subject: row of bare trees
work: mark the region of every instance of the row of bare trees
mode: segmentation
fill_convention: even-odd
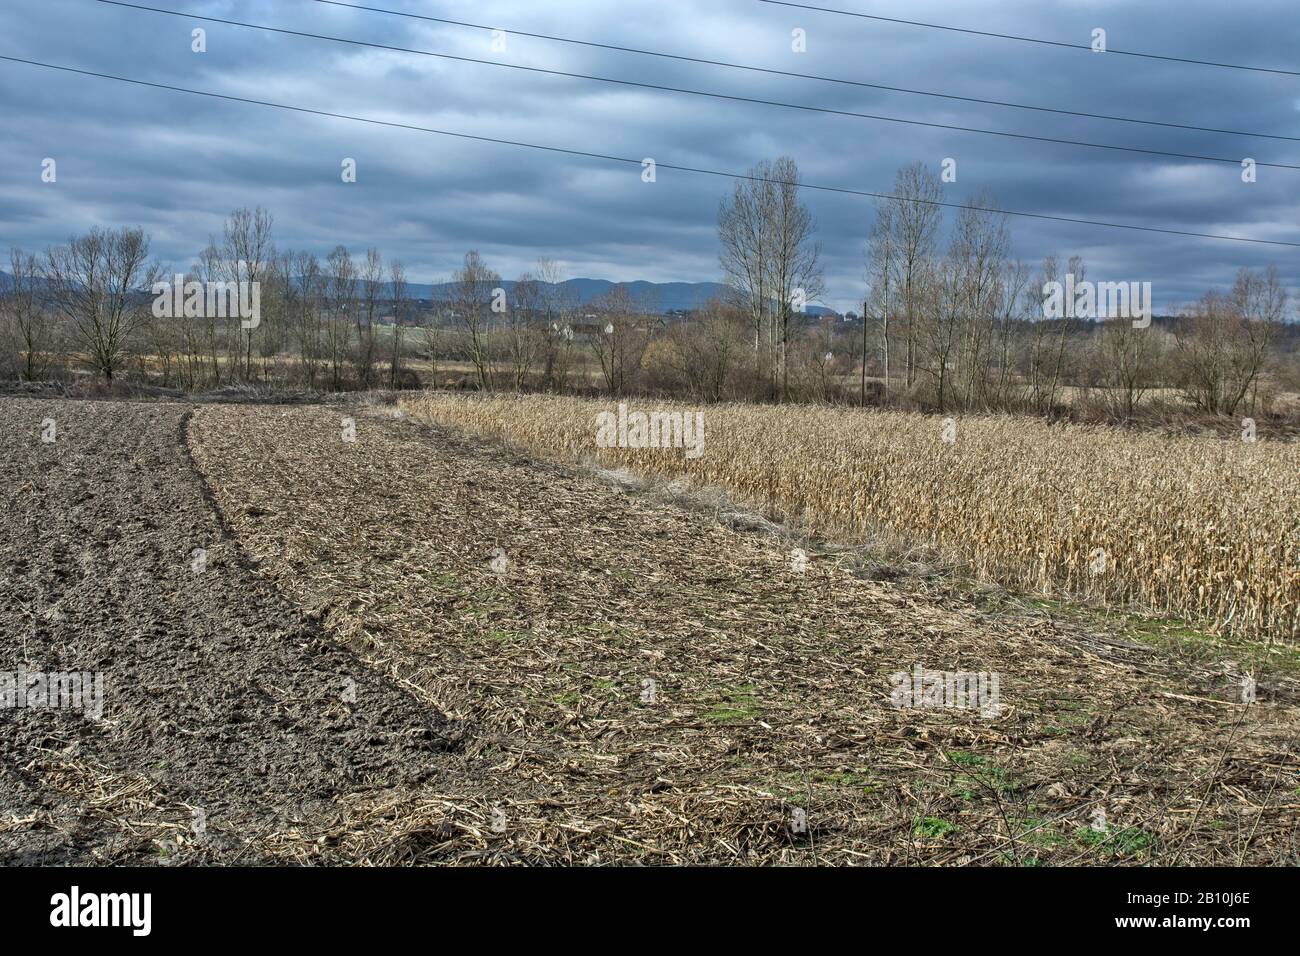
[[[820,264],[821,247],[814,238],[816,223],[799,196],[800,173],[794,159],[782,156],[774,162],[762,161],[736,182],[732,194],[722,200],[717,220],[721,246],[720,263],[737,305],[745,311],[751,329],[753,356],[768,384],[769,397],[785,399],[789,394],[792,340],[803,326],[802,316],[807,305],[817,303],[826,292]]]
[[[662,325],[649,304],[637,302],[627,285],[619,284],[581,309],[564,285],[558,264],[548,259],[540,260],[535,270],[518,277],[508,295],[501,277],[477,251],[470,251],[452,276],[446,296],[434,304],[435,316],[425,331],[430,353],[458,358],[470,366],[476,387],[485,390],[539,388],[555,391],[592,386],[593,377],[609,394],[623,394],[640,383],[645,350]]]
[[[204,309],[193,315],[154,315],[154,284],[173,280],[150,256],[149,239],[141,229],[93,230],[37,255],[14,249],[9,256],[9,276],[0,307],[3,333],[18,377],[35,381],[47,376],[57,359],[87,368],[110,382],[127,367],[186,388],[215,387],[234,382],[296,381],[311,387],[396,387],[404,381],[405,330],[401,321],[410,305],[403,263],[386,263],[373,247],[358,258],[339,245],[322,261],[310,252],[276,250],[270,213],[260,208],[235,210],[181,279],[187,282],[256,286],[260,291],[260,315],[255,323]],[[390,319],[386,342],[377,334],[383,317]]]
[[[938,409],[1026,409],[1049,415],[1079,389],[1105,395],[1113,415],[1131,419],[1150,392],[1174,389],[1191,405],[1210,414],[1233,414],[1255,405],[1273,344],[1286,314],[1287,297],[1274,266],[1261,273],[1242,270],[1229,294],[1209,293],[1171,325],[1142,323],[1124,317],[1096,323],[1088,318],[1047,318],[1044,306],[1047,286],[1072,274],[1076,286],[1086,282],[1087,267],[1080,257],[1071,257],[1063,269],[1056,256],[1048,256],[1038,271],[1011,257],[1008,221],[988,194],[978,195],[958,210],[944,245],[942,186],[937,174],[918,163],[898,171],[892,198],[879,199],[867,247],[866,273],[870,290],[864,301],[859,368],[861,397],[867,396],[867,367],[876,363],[885,396]]]
[[[269,212],[236,209],[182,278],[205,283],[257,283],[262,290],[260,322],[209,314],[157,318],[145,291],[164,276],[141,229],[93,230],[39,254],[11,251],[0,313],[0,373],[38,381],[60,365],[80,364],[111,382],[123,369],[191,390],[242,382],[296,384],[314,389],[373,388],[456,381],[481,389],[599,390],[616,395],[646,390],[710,401],[730,399],[885,401],[941,410],[1017,410],[1050,415],[1083,397],[1119,418],[1133,418],[1154,394],[1176,394],[1183,403],[1212,415],[1254,411],[1271,383],[1297,378],[1294,326],[1286,326],[1288,300],[1275,268],[1241,272],[1230,291],[1208,293],[1170,323],[1044,317],[1045,286],[1069,274],[1084,283],[1088,270],[1082,259],[1047,257],[1037,270],[1011,258],[1008,220],[989,195],[976,196],[945,224],[940,179],[919,163],[899,170],[893,197],[878,201],[867,244],[865,297],[860,325],[810,318],[805,309],[825,295],[815,220],[799,198],[799,169],[786,157],[756,165],[721,202],[718,219],[721,265],[732,294],[679,321],[667,320],[623,285],[584,306],[569,295],[557,262],[544,259],[509,286],[478,252],[472,250],[432,302],[413,299],[402,262],[387,263],[376,248],[356,256],[340,244],[322,259],[309,251],[277,251]]]

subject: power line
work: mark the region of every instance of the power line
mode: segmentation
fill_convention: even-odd
[[[1141,125],[1296,142],[1300,142],[1300,137],[1201,126],[1034,105],[925,90],[921,90],[802,72],[782,70],[732,62],[578,39],[406,12],[334,0],[312,0],[318,3],[349,9],[447,25],[490,31],[501,29],[507,34],[604,50],[641,55],[783,77],[805,79],[854,87],[946,99],[964,102]]]
[[[896,18],[780,0],[759,0],[764,3],[813,11],[960,33],[1066,48],[1093,51],[1090,45],[1043,39],[1021,35],[1000,33]],[[1109,48],[1104,53],[1160,60],[1289,76],[1300,76],[1300,72],[1280,69],[1228,63],[1134,51]]]
[[[633,158],[419,126],[329,111],[159,83],[0,54],[0,60],[152,88],[386,127],[426,133],[467,140],[527,148],[546,152],[642,166],[646,160]],[[1299,242],[1205,233],[1000,209],[964,204],[912,198],[849,188],[788,181],[656,161],[655,168],[726,178],[793,186],[803,189],[884,200],[982,212],[1025,218],[1196,238],[1211,239],[1300,248]]]
[[[1083,141],[969,127],[778,101],[551,69],[397,46],[177,11],[116,0],[97,0],[102,3],[132,9],[304,38],[314,39],[394,52],[418,55],[540,74],[594,81],[624,86],[848,117],[1078,147],[1238,165],[1243,161],[1240,157],[1223,157]],[[1300,165],[1257,161],[1255,166],[1284,169],[1300,170]]]

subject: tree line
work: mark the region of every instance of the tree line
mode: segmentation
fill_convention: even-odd
[[[501,276],[473,249],[431,300],[412,297],[404,265],[371,248],[356,254],[339,244],[326,256],[275,247],[272,216],[264,208],[235,210],[182,276],[187,283],[257,283],[262,308],[255,324],[215,313],[158,316],[149,290],[172,275],[151,258],[149,237],[140,229],[94,229],[37,254],[11,249],[6,285],[0,292],[0,376],[36,381],[88,373],[108,382],[125,377],[193,391],[247,383],[331,390],[434,386],[676,396],[697,400],[840,401],[951,411],[1013,411],[1052,415],[1068,407],[1131,420],[1149,405],[1172,401],[1213,415],[1267,413],[1278,391],[1300,389],[1300,342],[1276,268],[1240,271],[1231,289],[1211,291],[1170,318],[1144,323],[1123,318],[1045,317],[1045,288],[1064,277],[1087,282],[1086,262],[1049,255],[1035,269],[1012,257],[1008,217],[983,193],[945,222],[940,178],[920,163],[899,170],[892,198],[877,200],[865,237],[864,288],[860,315],[815,317],[807,310],[827,295],[815,219],[800,198],[798,164],[785,157],[756,165],[721,199],[718,213],[719,263],[729,292],[685,317],[667,316],[620,285],[588,304],[568,295],[558,263],[545,258],[506,289]]]

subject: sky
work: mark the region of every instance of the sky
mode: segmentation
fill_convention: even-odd
[[[528,32],[875,84],[1233,131],[1300,137],[1300,78],[971,35],[747,0],[509,0],[359,0],[371,6],[494,27],[501,33],[304,0],[144,0],[177,16],[86,0],[6,0],[0,7],[0,54],[140,80],[485,137],[737,174],[783,154],[796,159],[805,183],[888,194],[898,168],[919,161],[940,173],[945,158],[955,160],[956,181],[944,184],[944,201],[963,203],[986,191],[1004,210],[1300,243],[1300,169],[1258,167],[1256,182],[1242,183],[1241,158],[1300,166],[1300,142],[1060,115],[705,65],[527,37]],[[0,60],[0,248],[41,249],[93,226],[146,228],[162,264],[186,269],[233,208],[263,206],[274,216],[276,245],[325,255],[338,243],[402,260],[412,282],[444,281],[471,248],[508,279],[548,256],[568,277],[661,281],[720,281],[716,212],[730,179],[664,168],[646,183],[641,165],[457,138],[161,90]],[[951,0],[808,0],[814,5],[1087,45],[1100,27],[1110,48],[1300,72],[1300,12],[1292,0],[1142,2],[1014,0],[976,4]],[[1197,299],[1207,288],[1228,286],[1238,268],[1274,265],[1300,300],[1300,249],[1012,217],[1012,254],[1036,266],[1046,254],[1083,256],[1090,280],[1151,282],[1157,313]],[[804,189],[822,247],[829,307],[853,309],[865,292],[864,251],[875,210],[871,198]],[[1225,158],[1215,162],[1023,140],[661,91],[509,69],[505,63],[942,124]],[[204,21],[198,15],[490,61],[476,64]],[[55,159],[55,182],[42,181],[43,160]],[[195,28],[206,30],[206,52],[193,51]],[[343,182],[343,160],[356,163],[356,182]]]

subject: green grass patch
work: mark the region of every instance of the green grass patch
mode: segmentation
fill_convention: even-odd
[[[724,691],[719,702],[713,704],[711,709],[702,715],[705,720],[721,723],[731,723],[759,718],[761,712],[755,692],[755,688],[751,685]]]
[[[946,756],[953,764],[965,768],[964,772],[954,775],[953,782],[950,793],[954,796],[967,800],[990,796],[990,791],[999,795],[1009,793],[1015,790],[1014,782],[1010,774],[1003,768],[991,765],[986,758],[967,752],[958,750],[946,752]]]
[[[1129,857],[1142,857],[1148,855],[1152,849],[1155,841],[1152,835],[1138,827],[1116,828],[1108,825],[1100,829],[1089,826],[1081,826],[1075,832],[1076,840],[1087,847],[1096,848],[1099,854],[1106,858]]]
[[[960,828],[957,824],[941,818],[925,816],[917,818],[914,825],[914,836],[936,839],[942,838],[948,834],[957,832]]]
[[[1060,845],[1066,842],[1067,838],[1053,827],[1049,820],[1043,817],[1029,816],[1018,821],[1019,832],[1016,839],[1020,842],[1035,846],[1048,848]]]
[[[456,575],[449,572],[433,571],[426,572],[425,579],[431,588],[442,591],[458,590],[460,583]]]
[[[502,629],[492,629],[487,633],[486,638],[491,642],[503,644],[516,643],[528,640],[531,635],[527,632]]]
[[[1064,601],[992,592],[980,594],[977,602],[984,611],[1012,613],[1034,610],[1097,632],[1109,633],[1126,640],[1147,645],[1176,660],[1204,663],[1230,659],[1237,663],[1241,672],[1254,674],[1257,678],[1271,674],[1300,677],[1300,647],[1264,643],[1224,634],[1215,634],[1207,627],[1181,618],[1122,611],[1117,612]]]

